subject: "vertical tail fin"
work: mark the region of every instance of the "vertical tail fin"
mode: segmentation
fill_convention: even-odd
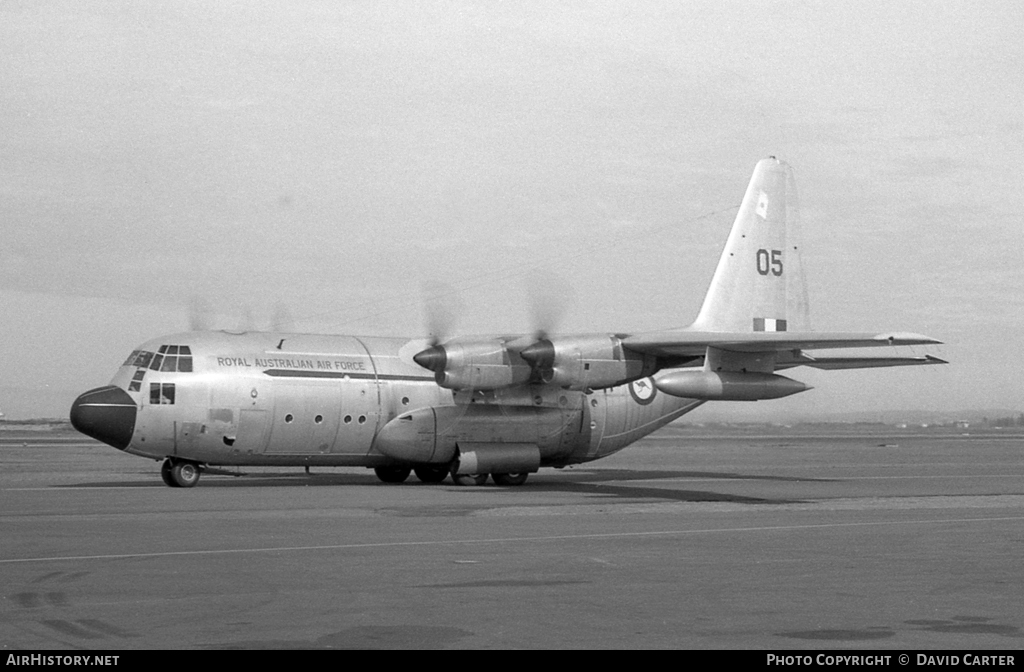
[[[800,257],[798,202],[792,168],[771,156],[757,164],[700,311],[691,329],[703,331],[740,332],[767,331],[809,331],[807,296]]]

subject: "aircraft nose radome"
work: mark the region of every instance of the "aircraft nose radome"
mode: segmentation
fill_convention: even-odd
[[[138,409],[131,397],[121,388],[114,386],[107,386],[88,391],[79,396],[72,405],[70,413],[70,420],[75,429],[84,434],[119,449],[124,449],[129,445],[134,429]]]

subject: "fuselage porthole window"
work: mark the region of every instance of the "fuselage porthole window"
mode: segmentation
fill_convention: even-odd
[[[344,423],[347,424],[351,423],[352,419],[352,416],[350,415],[346,415],[344,418]]]
[[[293,421],[294,417],[291,413],[285,415],[284,419],[286,423],[290,423]]]
[[[323,420],[323,416],[319,414],[315,416],[314,421],[317,424],[321,424]]]

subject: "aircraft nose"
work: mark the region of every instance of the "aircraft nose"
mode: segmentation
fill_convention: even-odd
[[[114,386],[106,386],[85,392],[76,399],[71,407],[70,418],[72,425],[80,432],[114,447],[123,450],[129,445],[134,429],[138,409],[131,397],[121,388]]]

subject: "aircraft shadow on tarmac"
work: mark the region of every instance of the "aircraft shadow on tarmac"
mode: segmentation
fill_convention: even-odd
[[[689,490],[661,487],[653,484],[627,485],[632,482],[690,479],[732,481],[737,480],[787,482],[835,482],[831,479],[694,471],[608,469],[582,469],[553,472],[546,471],[524,486],[500,487],[494,485],[474,486],[456,486],[450,483],[438,484],[419,483],[413,476],[403,485],[381,483],[369,469],[366,473],[317,473],[314,469],[310,474],[273,472],[265,474],[251,472],[239,474],[221,470],[210,470],[198,487],[205,489],[248,487],[325,487],[364,486],[399,488],[420,487],[445,488],[454,494],[487,491],[521,490],[531,493],[562,493],[631,501],[725,502],[759,504],[790,504],[804,501],[795,499],[770,499],[701,490]],[[165,488],[163,482],[148,475],[144,481],[113,481],[73,484],[60,487],[89,488],[121,487],[134,488]]]

